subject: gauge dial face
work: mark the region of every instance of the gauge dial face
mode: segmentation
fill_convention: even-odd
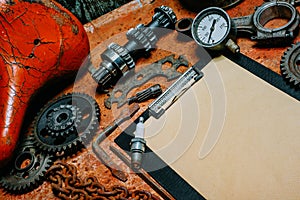
[[[199,13],[193,21],[192,30],[192,34],[195,41],[200,45],[204,47],[212,48],[218,45],[224,41],[227,37],[228,36],[230,31],[231,25],[230,19],[227,13],[223,10],[219,8],[215,7],[211,7],[206,9],[205,9]]]

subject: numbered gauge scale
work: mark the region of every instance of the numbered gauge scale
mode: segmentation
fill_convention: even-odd
[[[210,7],[203,10],[197,15],[193,21],[191,30],[194,40],[201,46],[208,49],[213,50],[219,50],[217,51],[223,50],[227,48],[233,52],[239,52],[239,48],[234,42],[236,35],[236,31],[230,17],[223,9],[216,7]]]

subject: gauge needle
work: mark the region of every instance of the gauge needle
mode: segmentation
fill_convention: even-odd
[[[210,40],[213,32],[215,29],[215,25],[217,20],[215,19],[214,19],[211,26],[210,31],[210,32],[207,43],[209,43]]]

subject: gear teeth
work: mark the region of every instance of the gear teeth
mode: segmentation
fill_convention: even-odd
[[[59,106],[50,111],[50,114],[46,116],[47,122],[47,124],[46,129],[47,129],[49,134],[50,134],[57,137],[67,135],[73,133],[73,132],[78,125],[81,117],[82,119],[81,113],[77,107],[72,105],[59,105]]]
[[[74,154],[78,150],[84,147],[84,142],[88,143],[89,136],[98,128],[98,124],[100,120],[100,109],[96,101],[90,96],[86,94],[80,93],[69,93],[52,101],[42,108],[38,115],[36,117],[33,124],[33,130],[34,142],[37,147],[43,151],[52,154],[57,155],[66,156],[70,154]],[[65,134],[58,134],[53,135],[49,134],[44,135],[43,129],[45,131],[47,124],[43,123],[42,122],[48,112],[54,107],[58,107],[63,108],[73,106],[73,109],[80,113],[79,118],[75,122],[78,126],[74,126],[65,131]],[[87,125],[87,127],[83,128],[79,125],[82,123]],[[82,118],[88,114],[88,118]],[[80,130],[76,128],[80,126]],[[72,102],[72,105],[69,104]]]
[[[155,9],[155,16],[154,14],[153,19],[158,20],[160,25],[160,27],[168,28],[172,28],[173,29],[175,24],[177,20],[176,14],[174,12],[170,7],[162,5],[162,6],[159,7]]]
[[[123,60],[127,66],[128,69],[131,69],[135,67],[135,63],[133,59],[129,53],[127,49],[115,43],[111,43],[108,47],[110,49],[116,52]]]
[[[3,174],[0,178],[0,183],[4,189],[11,193],[22,194],[31,191],[40,185],[44,180],[45,173],[49,169],[53,162],[53,157],[52,157],[45,153],[36,149],[33,140],[32,142],[33,137],[29,136],[22,140],[22,141],[17,148],[15,156],[11,163],[4,172],[7,174]],[[31,167],[28,167],[20,169],[15,163],[20,163],[24,162],[24,159],[27,159],[27,153],[31,153],[32,159],[30,159],[30,163]],[[25,153],[24,149],[27,149]]]
[[[300,85],[300,71],[299,66],[297,62],[299,60],[300,56],[300,43],[298,42],[294,44],[293,44],[284,52],[282,57],[281,58],[280,65],[281,73],[286,80],[291,84],[297,87],[299,87]]]
[[[132,40],[136,42],[139,46],[139,48],[141,48],[145,49],[146,52],[150,51],[153,48],[155,48],[156,43],[158,39],[151,29],[149,27],[145,27],[141,24],[142,25],[139,25],[135,28],[130,29],[127,33],[127,36],[128,40]]]

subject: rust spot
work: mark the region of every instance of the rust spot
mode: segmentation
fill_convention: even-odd
[[[62,17],[58,16],[55,14],[51,16],[56,22],[58,25],[63,26],[64,24],[64,19]]]
[[[20,168],[23,169],[24,169],[28,166],[30,166],[28,165],[32,162],[31,161],[30,159],[25,159],[21,164]]]
[[[72,31],[76,36],[78,34],[79,30],[78,31],[78,26],[76,25],[72,25]]]

